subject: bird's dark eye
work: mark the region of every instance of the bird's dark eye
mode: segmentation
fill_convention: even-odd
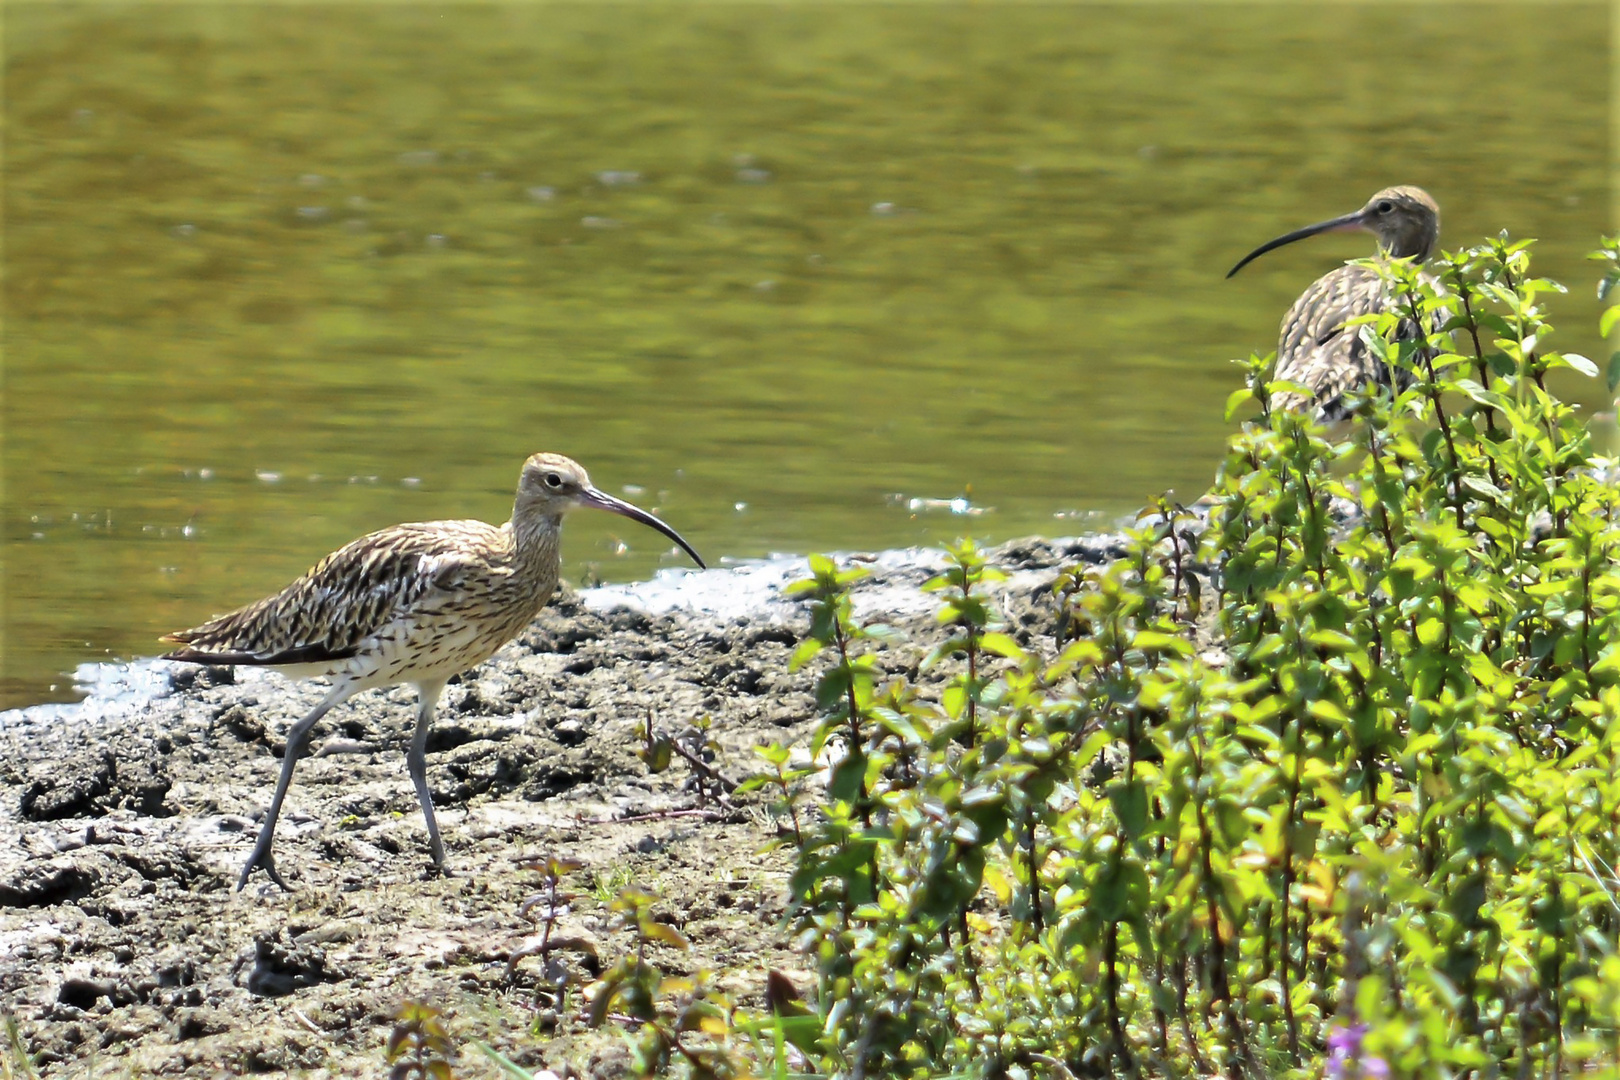
[[[1394,203],[1388,200],[1378,202],[1376,209],[1377,213],[1382,214],[1388,214],[1394,211]]]
[[[543,479],[547,487],[554,489],[560,489],[563,485],[563,480],[561,476],[554,472],[546,473]]]

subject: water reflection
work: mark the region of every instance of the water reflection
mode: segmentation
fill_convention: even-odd
[[[1321,216],[1389,182],[1421,183],[1445,205],[1447,244],[1509,227],[1542,238],[1540,269],[1577,286],[1560,311],[1569,349],[1597,355],[1585,253],[1607,218],[1607,9],[1351,5],[748,6],[698,3],[678,6],[523,5],[243,7],[7,7],[4,324],[6,331],[4,705],[66,694],[64,672],[88,657],[151,653],[158,634],[264,594],[356,534],[402,520],[462,516],[502,520],[510,507],[510,463],[542,448],[578,456],[603,485],[644,487],[704,552],[735,556],[1072,530],[1168,488],[1189,497],[1204,487],[1224,439],[1221,405],[1237,377],[1227,358],[1274,345],[1277,319],[1308,281],[1366,246],[1359,236],[1274,255],[1233,284],[1220,276],[1254,239]],[[569,532],[569,577],[641,578],[663,558],[598,524]],[[910,508],[970,492],[977,516]],[[1512,69],[1520,96],[1479,92]],[[1408,43],[1392,73],[1387,42]]]

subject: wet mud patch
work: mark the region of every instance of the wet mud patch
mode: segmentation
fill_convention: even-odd
[[[19,813],[26,821],[41,822],[70,818],[101,817],[111,810],[127,807],[145,816],[164,816],[164,802],[171,784],[161,759],[125,758],[110,746],[80,753],[67,760],[31,764],[19,801]]]
[[[535,992],[554,962],[586,981],[634,946],[611,922],[606,902],[631,882],[660,896],[656,909],[693,942],[689,952],[661,951],[652,959],[671,975],[707,970],[740,1002],[760,1007],[772,970],[806,986],[808,975],[783,926],[790,858],[781,850],[760,854],[779,834],[763,795],[720,806],[714,792],[762,768],[754,748],[781,740],[803,746],[813,722],[815,665],[789,673],[789,660],[809,622],[805,604],[780,598],[781,585],[803,575],[803,566],[753,566],[557,598],[514,643],[446,689],[430,745],[428,773],[448,854],[449,877],[431,872],[424,829],[403,761],[415,715],[410,687],[363,694],[325,716],[297,773],[276,836],[277,866],[295,891],[284,894],[258,874],[241,894],[232,890],[272,793],[288,726],[322,697],[322,687],[247,670],[167,666],[168,691],[114,714],[88,701],[82,709],[6,713],[0,731],[0,999],[19,1019],[25,1044],[46,1073],[92,1058],[123,1073],[183,1077],[262,1071],[374,1077],[398,1006],[414,998],[445,1009],[458,1042],[485,1041],[521,1064],[604,1077],[621,1075],[626,1061],[618,1032],[586,1030],[577,1012],[549,1015]],[[996,590],[1011,633],[1034,645],[1052,629],[1051,582],[1073,560],[1102,563],[1120,550],[1117,537],[1009,543],[992,557],[1010,576]],[[936,551],[875,555],[854,600],[858,616],[891,622],[910,636],[884,662],[914,669],[937,639],[936,599],[917,588],[944,566]],[[521,860],[554,853],[580,861],[568,914],[552,933],[562,944],[547,959],[534,954],[539,929],[520,911],[539,879]],[[704,770],[677,754],[656,773],[640,753],[649,726],[692,751]],[[465,1075],[493,1074],[470,1047],[458,1063]]]

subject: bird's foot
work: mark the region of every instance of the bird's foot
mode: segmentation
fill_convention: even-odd
[[[262,866],[271,880],[286,893],[294,891],[283,881],[275,866],[270,844],[263,838],[254,848],[242,870],[235,891],[242,891],[255,867]]]
[[[429,811],[427,815],[427,822],[430,856],[436,872],[446,877],[451,876],[447,867],[445,849],[435,821]]]
[[[435,834],[430,841],[430,853],[432,860],[431,864],[424,870],[423,880],[431,880],[439,878],[450,878],[454,876],[449,869],[445,856],[442,843]]]

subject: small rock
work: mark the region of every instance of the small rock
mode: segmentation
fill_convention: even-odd
[[[250,993],[260,996],[284,996],[298,989],[306,988],[334,978],[327,970],[325,952],[311,945],[289,944],[281,941],[279,930],[276,938],[256,938],[253,950],[253,960],[245,979],[245,985]],[[238,964],[239,969],[247,964],[244,957]]]
[[[265,724],[241,705],[237,704],[226,708],[216,716],[216,722],[243,742],[255,742],[263,740],[266,734]]]
[[[235,1026],[235,1022],[231,1017],[217,1009],[202,1007],[184,1009],[177,1018],[174,1031],[175,1041],[181,1042],[224,1033],[231,1030]]]

